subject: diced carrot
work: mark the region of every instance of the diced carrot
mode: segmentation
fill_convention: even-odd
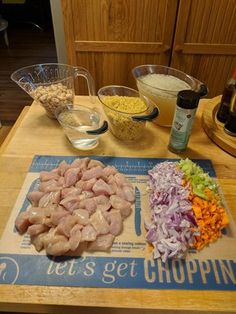
[[[222,225],[223,227],[227,225],[228,223],[229,225],[229,220],[227,215],[224,211],[222,218]]]
[[[196,217],[198,218],[202,218],[202,216],[201,207],[199,206],[193,205],[192,208]]]
[[[205,246],[210,243],[216,241],[221,235],[221,229],[225,227],[229,222],[229,220],[225,210],[220,203],[220,198],[216,195],[209,189],[206,189],[205,193],[206,193],[208,200],[205,200],[191,193],[189,197],[192,203],[192,207],[195,217],[196,222],[200,230],[200,235],[196,236],[195,237],[193,245],[197,250],[201,250]]]

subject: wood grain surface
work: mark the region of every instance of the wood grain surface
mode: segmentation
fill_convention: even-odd
[[[182,0],[178,1],[172,0],[145,0],[141,1],[131,0],[62,0],[65,34],[68,57],[68,63],[83,66],[90,71],[95,80],[97,89],[105,85],[115,84],[125,85],[135,88],[136,84],[131,72],[134,67],[143,64],[157,64],[169,66],[180,70],[204,82],[209,88],[209,97],[213,97],[221,93],[235,66],[236,50],[236,21],[235,16],[236,0],[206,0]],[[82,94],[88,93],[85,83],[81,82],[77,90]]]
[[[141,64],[159,64],[168,65],[170,57],[173,37],[177,6],[177,1],[173,0],[163,0],[159,1],[153,0],[137,1],[131,0],[89,0],[67,1],[62,2],[66,43],[68,55],[68,62],[77,65],[83,66],[90,71],[95,80],[97,89],[105,85],[115,84],[126,85],[132,87],[137,86],[131,72],[132,68]],[[84,95],[87,91],[86,85],[82,81],[78,88],[78,92]]]
[[[9,124],[5,124],[0,127],[0,147],[1,145],[4,141],[11,129],[14,123],[7,123]]]
[[[236,157],[236,137],[232,136],[231,136],[224,131],[224,124],[219,122],[216,117],[217,111],[219,107],[221,97],[216,97],[208,101],[202,117],[203,127],[206,133],[214,142],[227,152],[231,154],[235,157]]]
[[[224,87],[227,81],[232,74],[235,66],[236,52],[236,21],[235,16],[236,0],[222,1],[206,0],[180,0],[179,5],[174,42],[171,60],[171,67],[177,68],[197,78],[208,86],[209,90],[209,97],[213,97],[222,93]]]
[[[34,103],[31,107],[26,109],[17,125],[9,135],[2,149],[0,159],[0,234],[2,233],[34,155],[71,155],[76,156],[93,155],[123,156],[173,158],[185,157],[203,159],[210,159],[213,163],[221,187],[228,205],[231,210],[234,221],[236,221],[236,165],[235,158],[218,147],[205,133],[201,126],[201,116],[207,101],[201,101],[187,150],[181,154],[170,153],[167,148],[170,129],[157,126],[151,123],[148,124],[142,138],[138,143],[126,144],[118,140],[109,132],[102,136],[98,147],[91,151],[83,152],[74,149],[67,140],[58,122],[47,117],[43,108]],[[203,311],[207,313],[224,312],[236,312],[236,293],[228,291],[198,291],[164,290],[125,289],[75,288],[65,287],[0,285],[0,311],[48,313],[82,313],[86,312],[91,313],[178,313],[187,313],[192,310],[194,314]],[[92,107],[87,97],[77,97],[75,102]],[[97,100],[95,108],[103,114],[101,106]]]

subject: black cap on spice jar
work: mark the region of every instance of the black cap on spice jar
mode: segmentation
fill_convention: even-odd
[[[197,107],[200,99],[200,94],[192,90],[183,90],[179,92],[177,98],[177,105],[182,108],[187,109],[193,109]]]

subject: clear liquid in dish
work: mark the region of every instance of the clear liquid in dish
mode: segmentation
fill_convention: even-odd
[[[81,150],[86,150],[95,148],[98,144],[98,135],[89,134],[85,131],[93,130],[97,129],[99,126],[100,119],[98,114],[95,112],[92,113],[88,111],[79,110],[75,110],[65,111],[59,114],[58,119],[63,128],[66,135],[69,140],[74,147]]]

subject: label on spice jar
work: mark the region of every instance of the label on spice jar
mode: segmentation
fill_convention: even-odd
[[[193,109],[184,109],[177,106],[174,119],[173,122],[171,131],[169,147],[176,151],[182,151],[186,149],[191,131],[193,123],[197,108]]]

